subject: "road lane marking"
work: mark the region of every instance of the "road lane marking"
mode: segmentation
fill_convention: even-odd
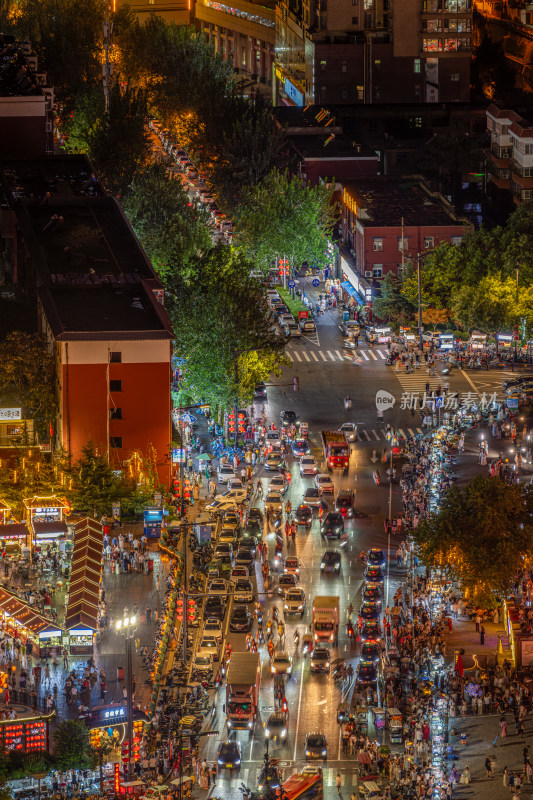
[[[305,662],[303,659],[301,663],[300,678],[300,684],[298,705],[297,720],[295,736],[295,743],[294,747],[293,760],[296,761],[298,739],[300,720],[301,705],[303,686],[303,675]]]
[[[378,360],[378,359],[373,350],[370,350],[369,352],[372,359],[374,360]]]
[[[324,353],[320,350],[319,353],[323,361],[327,361],[327,359]]]
[[[377,432],[373,428],[372,433],[373,433],[376,440],[380,440],[380,438]]]
[[[386,360],[387,357],[381,350],[377,350],[378,353],[381,358],[381,359]]]
[[[294,354],[297,360],[300,362],[302,361],[301,357],[297,351],[294,351]]]
[[[343,355],[337,350],[335,352],[341,361],[345,360],[344,359]]]
[[[327,353],[330,359],[330,360],[335,361],[335,357],[334,356],[330,350],[328,350]]]
[[[414,437],[415,436],[414,432],[412,428],[409,428],[407,429],[410,435],[410,436]]]
[[[402,438],[406,438],[403,429],[398,429],[398,432]]]
[[[315,352],[316,351],[311,351],[311,355],[314,360],[314,361],[318,362],[319,359],[318,358]]]
[[[363,432],[368,442],[369,440],[370,442],[371,438],[367,431],[365,429]]]
[[[291,362],[295,361],[294,360],[290,352],[288,351],[286,351],[286,354]]]
[[[303,355],[306,361],[310,362],[311,359],[306,351],[303,351],[302,355]]]
[[[362,350],[360,352],[363,358],[367,361],[369,360],[369,356],[367,355],[366,351]]]

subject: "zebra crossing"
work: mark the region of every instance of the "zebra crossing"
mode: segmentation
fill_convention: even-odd
[[[352,361],[354,355],[358,359],[362,362],[383,361],[387,359],[388,353],[380,349],[357,350],[353,350],[349,353],[343,353],[338,349],[306,349],[290,347],[285,351],[291,362],[308,363],[341,362]]]
[[[396,377],[401,386],[403,392],[411,394],[418,394],[423,395],[429,383],[429,391],[439,388],[444,388],[446,381],[446,376],[443,376],[436,372],[435,376],[429,375],[424,367],[421,367],[410,373],[403,371],[392,370],[392,374]]]
[[[357,441],[366,442],[387,441],[387,432],[385,428],[373,429],[365,429],[357,429]],[[413,437],[420,434],[423,434],[423,430],[419,427],[406,427],[405,429],[399,428],[395,428],[395,434],[402,438]]]
[[[337,774],[341,775],[342,786],[353,786],[357,784],[357,776],[353,769],[346,770],[345,768],[322,767],[323,787],[335,787]],[[241,767],[239,774],[239,782],[248,785],[256,785],[261,771],[261,767],[252,766],[250,767]],[[282,767],[283,777],[286,778],[294,772],[298,771],[299,765],[295,765],[290,767]],[[220,783],[224,783],[224,777],[219,778]],[[228,778],[228,784],[234,778]]]

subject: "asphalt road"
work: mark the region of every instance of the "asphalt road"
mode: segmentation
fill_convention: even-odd
[[[444,365],[439,363],[435,378],[429,378],[424,367],[410,375],[398,374],[385,363],[388,353],[385,345],[369,346],[365,341],[358,347],[358,363],[345,357],[339,312],[334,310],[320,317],[316,337],[293,340],[287,348],[293,362],[276,383],[290,384],[294,375],[300,376],[300,392],[294,393],[287,387],[268,387],[268,400],[261,404],[269,422],[279,423],[280,411],[293,408],[309,426],[309,441],[317,461],[321,461],[320,430],[337,428],[345,421],[358,422],[358,441],[352,446],[348,474],[334,474],[335,490],[348,487],[356,490],[357,517],[348,523],[349,542],[342,554],[342,566],[339,576],[321,575],[320,562],[323,550],[334,545],[321,541],[317,518],[308,534],[299,529],[295,542],[284,552],[297,555],[301,564],[300,585],[306,593],[307,605],[303,620],[286,620],[286,649],[294,656],[293,675],[287,680],[286,695],[289,706],[288,736],[285,744],[270,748],[270,755],[280,759],[286,777],[305,765],[305,735],[312,731],[326,733],[329,752],[323,766],[325,799],[336,796],[335,777],[340,770],[345,796],[349,796],[356,781],[352,761],[342,755],[336,713],[338,703],[351,697],[354,685],[338,688],[331,677],[310,673],[308,659],[294,655],[293,635],[297,627],[301,633],[310,622],[313,596],[320,594],[339,595],[341,608],[341,622],[345,623],[347,607],[351,602],[357,612],[363,580],[359,554],[361,549],[376,546],[388,548],[383,522],[388,513],[389,485],[376,486],[372,478],[373,460],[387,445],[384,423],[377,423],[375,399],[377,391],[385,390],[395,397],[394,407],[385,413],[385,420],[402,433],[420,432],[421,416],[401,407],[402,393],[423,393],[428,378],[432,386],[443,385],[446,379],[438,373]],[[260,695],[260,719],[253,734],[242,732],[231,733],[241,742],[242,764],[239,773],[220,773],[215,795],[222,793],[227,800],[241,799],[240,783],[255,786],[265,749],[264,725],[274,708],[273,680],[266,649],[261,648],[262,676]],[[449,379],[449,390],[460,394],[501,390],[502,373],[466,373],[454,370]],[[215,761],[219,742],[227,738],[223,708],[225,688],[219,691],[213,729],[219,730],[219,736],[205,738],[201,755],[211,762]],[[288,495],[294,508],[298,505],[306,488],[313,484],[313,478],[300,478],[297,460],[289,457],[292,478]],[[344,657],[356,667],[359,655],[359,644],[351,646],[342,623],[337,647],[331,649],[332,658]],[[392,541],[389,553],[390,581],[387,596],[392,597],[406,570],[396,567],[396,542]],[[271,601],[264,592],[261,575],[257,567],[256,583],[265,619],[274,602],[282,609],[277,595]],[[245,634],[227,634],[234,651],[245,650]],[[392,513],[400,510],[400,491],[397,483],[392,486]],[[353,398],[351,414],[345,413],[343,399],[348,394]],[[274,534],[267,538],[271,555],[274,548]],[[265,488],[272,474],[260,474]]]

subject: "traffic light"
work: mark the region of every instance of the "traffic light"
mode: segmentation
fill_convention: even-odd
[[[182,597],[178,597],[176,603],[176,619],[180,621],[182,621],[184,617],[184,602]]]
[[[188,599],[187,604],[187,618],[189,622],[194,622],[196,618],[196,601],[193,599]]]
[[[293,380],[293,391],[295,392],[299,391],[299,377],[294,377]]]

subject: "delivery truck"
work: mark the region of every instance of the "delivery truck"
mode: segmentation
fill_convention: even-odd
[[[259,653],[243,652],[233,652],[227,670],[226,695],[226,722],[228,731],[235,729],[245,729],[253,731],[257,715],[261,671]]]
[[[329,469],[339,469],[348,470],[349,464],[349,449],[344,432],[332,431],[322,431],[321,436],[323,448],[324,458]]]
[[[324,643],[337,644],[340,615],[339,596],[316,596],[313,601],[312,612],[312,620],[313,638],[315,643]]]

